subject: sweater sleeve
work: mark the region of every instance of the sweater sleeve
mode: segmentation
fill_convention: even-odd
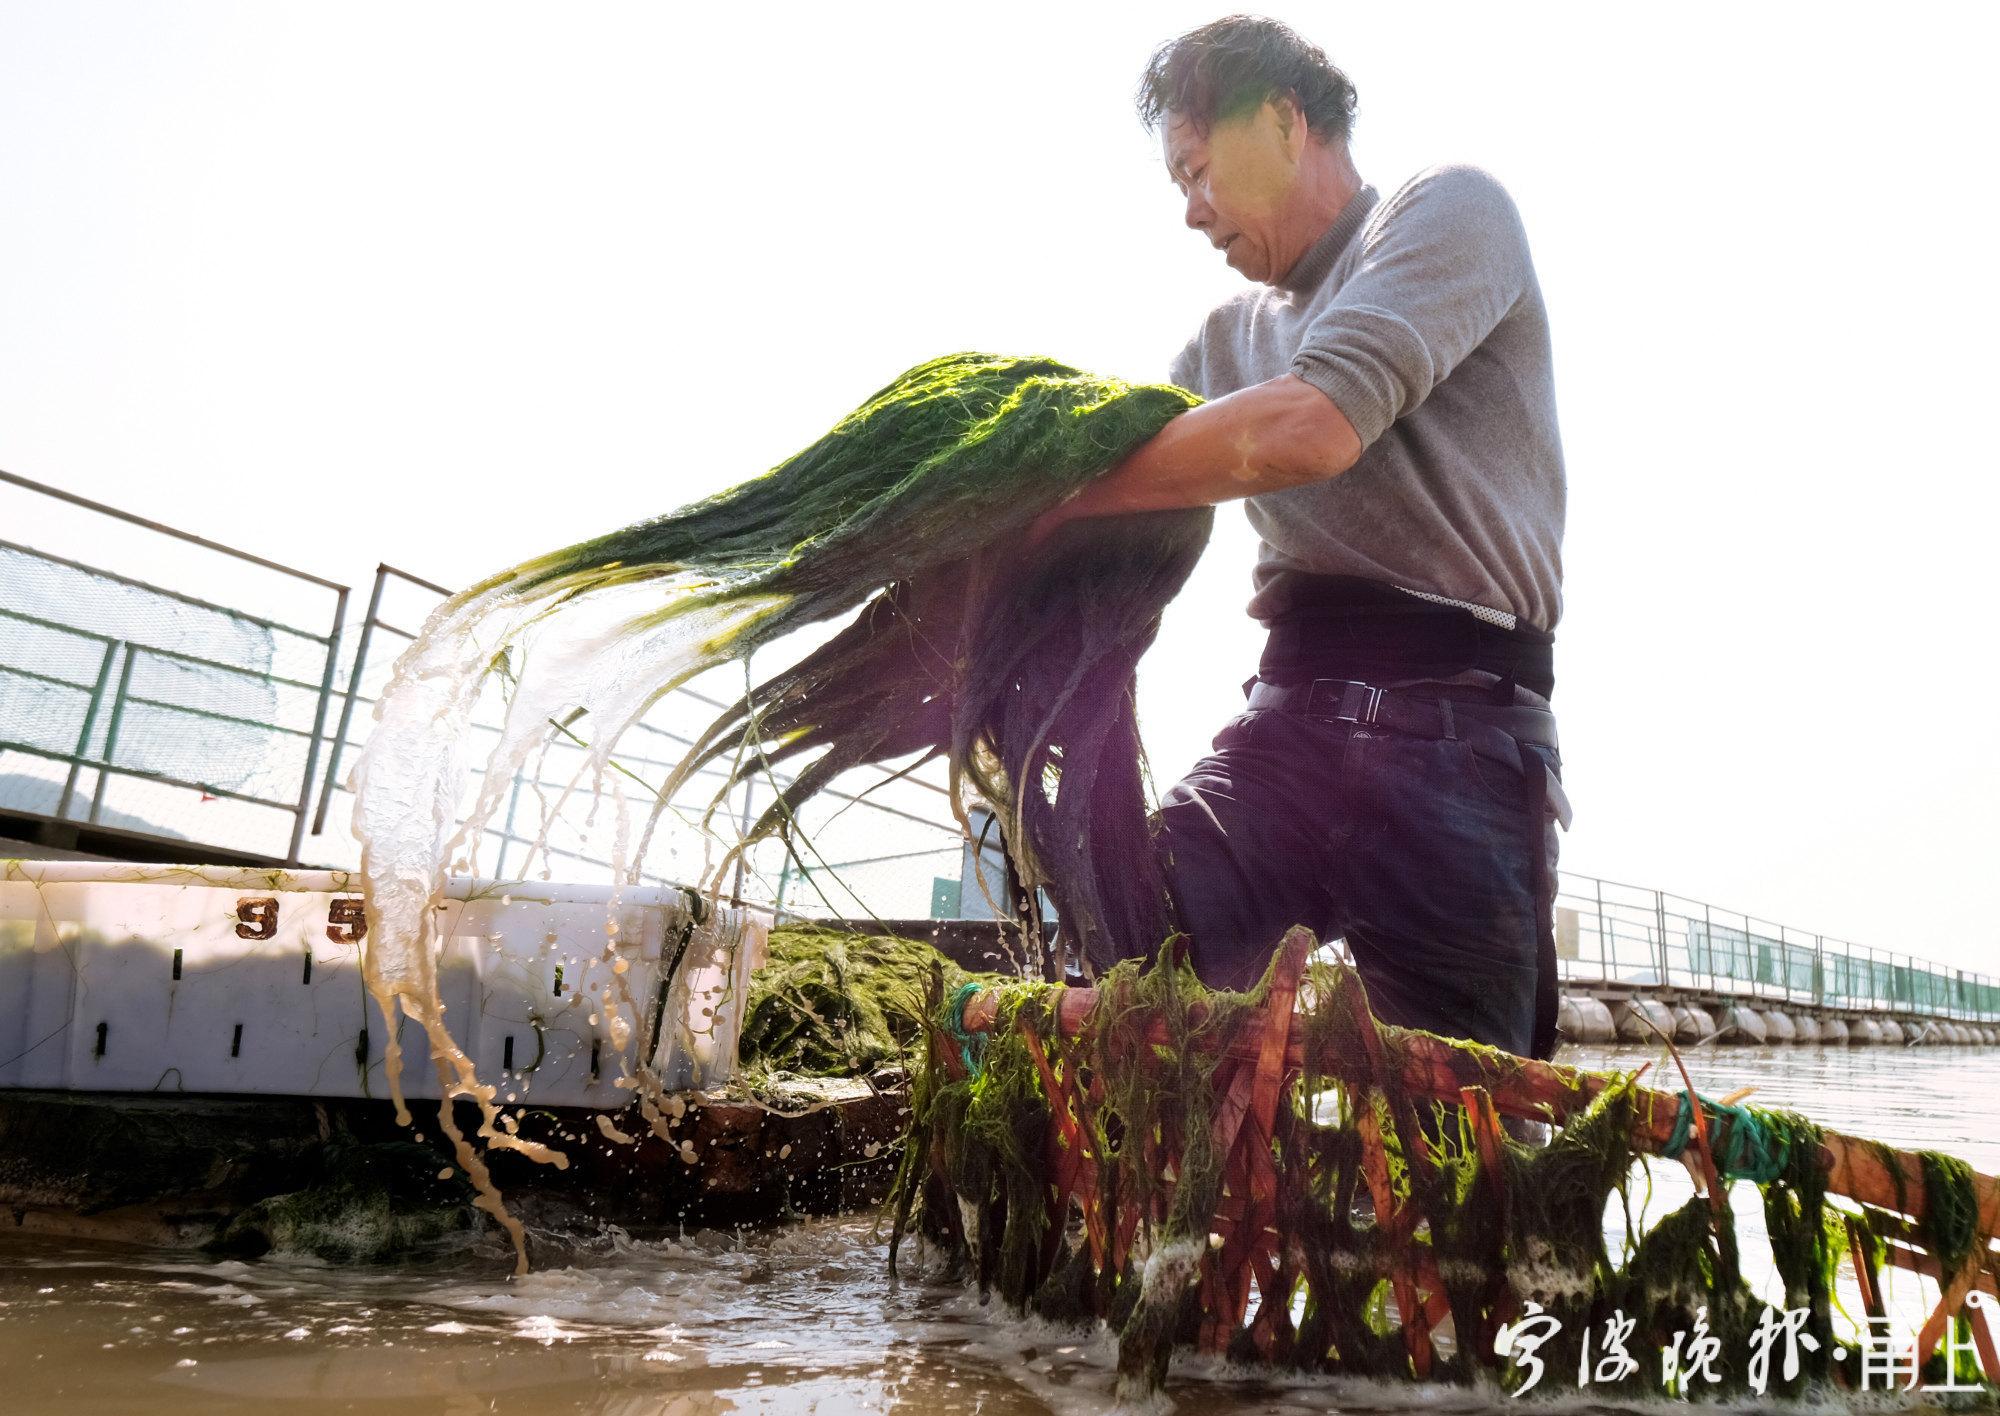
[[[1306,331],[1290,371],[1328,395],[1353,426],[1366,449],[1397,419],[1415,409],[1512,309],[1533,279],[1525,232],[1513,201],[1496,179],[1477,167],[1456,165],[1431,168],[1400,190],[1365,233],[1356,269]]]
[[[1168,383],[1200,393],[1199,380],[1201,376],[1202,342],[1205,325],[1188,342],[1179,354],[1170,361],[1168,368]]]

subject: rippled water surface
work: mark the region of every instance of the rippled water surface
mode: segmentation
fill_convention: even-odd
[[[884,1278],[884,1235],[870,1216],[645,1243],[610,1236],[520,1280],[506,1279],[507,1257],[497,1245],[405,1267],[335,1267],[280,1257],[222,1264],[182,1253],[0,1237],[0,1413],[177,1415],[235,1411],[706,1413],[734,1411],[1075,1412],[1109,1408],[1114,1347],[1105,1335],[1009,1320],[953,1287]],[[1960,1154],[1986,1173],[2000,1172],[2000,1049],[1771,1049],[1698,1050],[1688,1056],[1697,1087],[1710,1096],[1755,1084],[1759,1104],[1796,1107],[1837,1129]],[[1256,1378],[1198,1362],[1178,1361],[1169,1396],[1175,1411],[1354,1411],[1415,1404],[1425,1410],[1498,1409],[1476,1394],[1412,1393],[1310,1380]],[[1634,1067],[1653,1054],[1601,1048],[1564,1057],[1580,1065]],[[1656,1214],[1688,1193],[1680,1167],[1659,1167]],[[1762,1254],[1752,1191],[1737,1187],[1747,1254]],[[1909,1312],[1924,1295],[1901,1274],[1898,1308]],[[1678,1086],[1657,1062],[1648,1083]]]

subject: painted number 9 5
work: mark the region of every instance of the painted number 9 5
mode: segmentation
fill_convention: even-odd
[[[242,939],[267,940],[276,936],[279,920],[279,903],[276,897],[247,897],[239,900],[236,911],[235,934]],[[329,902],[326,938],[338,943],[354,944],[365,938],[367,927],[363,901],[356,897],[336,897]]]

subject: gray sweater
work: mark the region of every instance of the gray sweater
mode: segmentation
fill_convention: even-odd
[[[1358,576],[1468,607],[1496,623],[1553,630],[1561,612],[1561,547],[1566,486],[1557,422],[1547,315],[1518,211],[1501,184],[1480,168],[1449,164],[1420,173],[1382,203],[1371,186],[1354,196],[1326,232],[1275,285],[1244,292],[1217,307],[1172,365],[1171,380],[1210,399],[1292,372],[1326,393],[1355,427],[1364,452],[1343,475],[1247,499],[1248,517],[1262,539],[1249,613],[1268,623],[1294,603],[1299,573]]]

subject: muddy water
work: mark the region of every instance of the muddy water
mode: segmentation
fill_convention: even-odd
[[[505,1278],[510,1252],[497,1243],[398,1268],[339,1268],[277,1257],[247,1264],[162,1252],[0,1237],[0,1412],[170,1416],[214,1412],[583,1412],[614,1416],[748,1411],[1062,1413],[1109,1408],[1114,1350],[1106,1336],[1007,1320],[950,1286],[883,1281],[883,1236],[866,1217],[799,1223],[763,1232],[691,1234],[677,1241],[638,1244],[611,1234],[518,1281]],[[1691,1053],[1697,1087],[1712,1095],[1754,1083],[1759,1103],[1799,1107],[1830,1125],[1905,1145],[1947,1148],[1989,1173],[2000,1171],[2000,1049],[1768,1049]],[[1502,1410],[1496,1399],[1292,1379],[1261,1379],[1181,1360],[1169,1391],[1175,1411]],[[1652,1204],[1658,1214],[1688,1193],[1679,1167],[1661,1167]],[[1606,1048],[1564,1058],[1588,1065],[1636,1066],[1651,1054]],[[1738,1187],[1746,1256],[1763,1253],[1751,1192]],[[1913,1311],[1924,1297],[1916,1281],[1898,1273],[1897,1309]]]

